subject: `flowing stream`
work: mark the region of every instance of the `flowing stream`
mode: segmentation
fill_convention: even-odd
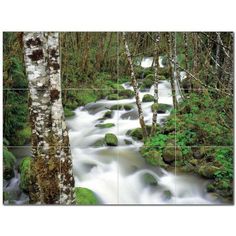
[[[139,149],[142,144],[141,142],[132,140],[126,133],[129,129],[140,127],[134,98],[115,101],[102,100],[89,104],[84,107],[80,107],[75,110],[75,117],[67,120],[68,124],[73,158],[73,164],[76,186],[85,187],[90,189],[95,192],[101,204],[213,204],[218,203],[211,195],[206,193],[205,189],[207,181],[199,177],[193,175],[179,174],[168,172],[161,168],[147,166],[144,159],[139,155]],[[159,85],[159,103],[172,104],[171,90],[169,81],[162,81]],[[92,146],[96,141],[104,137],[106,133],[114,133],[118,138],[119,142],[117,147],[104,146],[97,148]],[[104,121],[100,120],[113,104],[133,104],[134,107],[131,111],[119,110],[114,111],[113,117]],[[152,115],[151,108],[152,102],[142,104],[145,120],[147,124],[151,124]],[[153,176],[158,184],[156,187],[144,181],[144,177],[147,173]],[[102,129],[94,126],[101,123],[114,123],[115,127]],[[158,123],[162,124],[169,115],[169,110],[164,114],[158,114]],[[141,98],[146,94],[154,94],[154,87],[147,91],[139,93]],[[122,85],[127,89],[133,89],[127,83]],[[124,140],[130,140],[133,144],[127,145]],[[180,99],[178,92],[177,94],[178,99]]]
[[[75,116],[67,120],[69,132],[73,161],[73,170],[75,178],[75,185],[79,187],[83,187],[91,189],[96,195],[99,200],[100,204],[219,204],[220,202],[205,190],[208,182],[200,177],[188,174],[177,174],[173,172],[168,172],[161,168],[149,166],[139,154],[139,149],[142,145],[141,142],[133,140],[125,133],[130,129],[139,127],[138,115],[134,98],[130,99],[124,99],[116,101],[102,100],[79,107],[75,111]],[[24,204],[28,202],[28,197],[19,189],[19,175],[16,170],[15,177],[8,181],[4,181],[4,191],[9,192],[13,197],[11,204]],[[161,81],[158,86],[159,92],[159,103],[172,105],[171,88],[169,81]],[[94,143],[98,140],[104,138],[106,133],[112,133],[116,135],[118,139],[118,147],[112,147],[106,146],[98,147],[94,147]],[[116,104],[132,104],[134,108],[131,111],[119,110],[113,110],[113,117],[105,120],[100,119],[111,106]],[[142,106],[146,124],[151,124],[152,115],[151,108],[152,102],[142,103]],[[30,146],[22,148],[10,148],[20,162],[22,157],[30,154]],[[153,62],[153,57],[145,58],[141,61],[141,66],[145,68],[152,66]],[[163,125],[170,112],[168,110],[166,113],[158,114],[158,123]],[[114,127],[102,129],[94,126],[101,123],[115,123]],[[147,174],[151,175],[158,184],[154,186],[143,179]],[[145,94],[154,94],[154,89],[152,86],[150,90],[139,92],[141,100]],[[128,83],[122,84],[125,89],[133,89]],[[177,100],[181,99],[176,82]],[[184,78],[185,74],[181,72],[180,79]],[[163,67],[161,59],[159,59],[160,67]],[[131,144],[127,145],[127,140],[131,141]]]

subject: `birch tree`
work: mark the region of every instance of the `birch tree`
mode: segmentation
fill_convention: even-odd
[[[175,85],[173,68],[174,66],[173,64],[174,60],[173,53],[172,42],[173,38],[172,40],[172,34],[170,33],[168,33],[166,34],[167,38],[168,47],[169,61],[169,65],[171,78],[170,79],[172,94],[173,102],[173,106],[175,110],[176,108],[177,102],[176,98],[176,94]]]
[[[73,195],[74,179],[72,171],[72,161],[69,143],[68,131],[65,122],[61,97],[61,86],[59,52],[59,33],[45,33],[40,32],[34,33],[29,32],[24,34],[23,38],[24,46],[24,56],[29,88],[29,102],[30,120],[32,132],[32,154],[33,158],[32,169],[32,184],[30,193],[30,202],[38,204],[69,204],[73,203]]]
[[[131,55],[128,44],[126,37],[126,33],[124,31],[123,33],[123,40],[125,45],[125,49],[126,55],[128,59],[129,67],[130,65],[131,75],[131,80],[132,86],[134,90],[135,94],[136,103],[138,111],[140,125],[142,129],[144,139],[148,137],[148,135],[145,123],[144,118],[143,112],[140,99],[138,85],[135,74],[133,63]]]
[[[156,131],[157,116],[158,110],[158,88],[159,78],[158,74],[159,60],[158,61],[159,55],[158,48],[158,44],[160,40],[160,36],[158,32],[156,35],[155,42],[155,52],[154,61],[155,65],[154,80],[154,97],[153,110],[152,127],[151,131],[151,135],[154,135]]]

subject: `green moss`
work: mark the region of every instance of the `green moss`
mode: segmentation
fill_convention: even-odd
[[[6,179],[7,180],[12,178],[13,176],[14,178],[14,167],[16,160],[15,156],[5,147],[3,149],[3,175],[4,179]]]
[[[76,187],[75,190],[75,200],[77,205],[95,205],[99,204],[98,200],[94,193],[94,192],[89,189],[80,187]]]
[[[198,170],[198,173],[204,177],[209,178],[214,178],[214,177],[217,172],[218,171],[221,169],[210,164],[205,164],[201,166],[200,166]]]
[[[108,111],[104,114],[103,118],[112,118],[113,112],[114,111]]]
[[[111,110],[132,110],[133,109],[133,105],[127,104],[121,105],[123,104],[116,104],[110,107]]]
[[[123,99],[123,97],[122,97],[117,94],[111,94],[107,96],[107,99],[110,100],[116,100]]]
[[[118,93],[120,97],[126,98],[130,98],[134,97],[135,94],[134,91],[127,89],[122,89],[124,90],[120,90]]]
[[[96,148],[104,146],[106,143],[105,144],[105,139],[103,138],[104,139],[100,139],[96,141],[96,142],[91,145]]]
[[[151,102],[155,99],[154,98],[153,96],[149,94],[145,94],[142,100],[142,102]]]
[[[142,130],[141,128],[136,128],[132,130],[128,130],[126,134],[132,137],[133,139],[138,140],[142,140],[143,139],[143,135]]]
[[[26,126],[26,127],[19,131],[18,132],[18,136],[19,140],[18,141],[18,145],[24,145],[29,143],[31,139],[31,130],[30,126]]]
[[[154,150],[149,150],[151,149],[144,151],[146,152],[141,152],[143,157],[144,157],[147,163],[153,166],[166,167],[166,165],[163,161],[162,156],[160,151]]]
[[[105,143],[109,146],[117,146],[118,144],[118,140],[116,136],[117,135],[115,135],[111,133],[107,133],[105,136]]]
[[[110,128],[115,126],[115,124],[113,123],[106,123],[104,124],[99,124],[95,125],[95,127],[104,128]]]
[[[145,173],[143,176],[143,180],[145,184],[153,186],[157,186],[158,185],[158,181],[156,179],[153,175],[149,173]]]
[[[66,118],[67,118],[71,117],[75,115],[75,112],[70,109],[66,107],[64,109],[64,114]]]
[[[172,106],[170,105],[161,103],[159,104],[153,103],[155,104],[152,104],[151,108],[152,112],[157,111],[159,113],[166,113],[166,112],[171,110]]]
[[[30,157],[24,157],[20,163],[19,167],[20,177],[20,188],[25,192],[29,192],[30,181],[31,179],[32,174],[31,170],[32,158]]]
[[[133,106],[129,104],[124,104],[126,105],[123,105],[124,110],[129,111],[127,110],[132,110],[133,108]]]

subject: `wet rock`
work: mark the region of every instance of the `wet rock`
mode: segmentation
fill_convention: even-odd
[[[104,128],[110,128],[115,126],[115,124],[113,123],[106,123],[104,124],[99,124],[95,125],[95,127]]]
[[[107,133],[105,136],[105,143],[109,146],[117,146],[118,144],[118,140],[116,136],[117,135],[115,135],[111,133]]]
[[[154,104],[156,103],[152,104],[151,108],[152,112],[156,111],[160,114],[165,114],[166,112],[171,110],[172,106],[168,104],[164,104],[160,103],[161,104]]]
[[[96,141],[96,142],[91,145],[96,148],[104,146],[106,143],[105,144],[105,139],[103,138],[104,139],[100,139]]]
[[[124,139],[125,144],[127,145],[131,145],[132,143],[132,141],[127,139]]]
[[[149,94],[145,94],[142,100],[142,102],[150,102],[154,101],[154,96],[153,96]]]
[[[130,98],[134,97],[135,94],[134,91],[127,89],[123,89],[125,90],[120,90],[118,93],[119,96],[125,98]]]
[[[121,115],[121,119],[137,120],[138,118],[138,112],[135,110],[131,111],[125,113]]]
[[[216,172],[220,170],[221,169],[210,164],[206,164],[201,166],[200,166],[198,170],[198,174],[199,174],[204,177],[209,178],[214,178]]]
[[[16,159],[14,155],[5,147],[3,149],[3,176],[5,180],[9,180],[10,179],[13,177],[14,177],[14,168],[16,161]]]
[[[111,111],[107,111],[104,115],[103,118],[105,119],[114,117],[113,116],[113,112]]]
[[[119,94],[111,94],[107,96],[107,100],[117,100],[124,99],[124,97],[122,96],[117,95]]]
[[[142,140],[143,139],[143,135],[142,130],[141,128],[135,128],[137,129],[128,130],[126,134],[130,136],[135,140]]]
[[[76,187],[74,193],[75,191],[75,199],[76,205],[95,205],[99,204],[99,202],[94,192],[89,189],[80,187]]]
[[[128,110],[126,111],[133,109],[133,105],[129,104],[116,104],[110,107],[111,110]]]
[[[165,190],[164,192],[163,190],[162,197],[162,198],[164,201],[169,200],[173,197],[173,195],[170,190]]]
[[[157,186],[158,185],[158,181],[156,179],[153,175],[149,173],[145,173],[143,176],[143,181],[146,185]]]
[[[175,141],[173,140],[169,140],[168,142],[167,140],[166,146],[163,151],[163,160],[167,163],[169,164],[175,161],[175,160],[177,161],[182,159],[182,154],[181,150],[179,146],[175,146]]]

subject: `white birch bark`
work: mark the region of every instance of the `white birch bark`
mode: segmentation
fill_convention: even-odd
[[[136,103],[138,110],[139,119],[140,125],[142,129],[144,139],[148,137],[148,135],[145,123],[144,118],[143,112],[140,99],[138,85],[135,74],[133,63],[131,55],[128,44],[126,38],[126,34],[127,33],[123,32],[123,40],[125,45],[125,49],[126,55],[128,59],[129,64],[131,72],[131,81],[135,94]]]
[[[73,194],[74,180],[72,170],[72,161],[69,143],[68,133],[65,122],[61,98],[60,64],[59,57],[59,34],[42,32],[32,33],[24,33],[24,56],[29,85],[29,101],[30,119],[32,131],[32,144],[33,164],[32,171],[35,177],[33,181],[30,193],[30,198],[32,202],[40,204],[71,204],[73,201]]]
[[[159,62],[159,58],[158,45],[160,40],[160,36],[158,32],[156,35],[155,42],[155,52],[154,61],[155,65],[154,80],[154,99],[152,123],[151,135],[153,135],[156,133],[157,113],[158,115],[158,98],[159,100],[158,93],[158,88],[159,78],[158,74]]]

